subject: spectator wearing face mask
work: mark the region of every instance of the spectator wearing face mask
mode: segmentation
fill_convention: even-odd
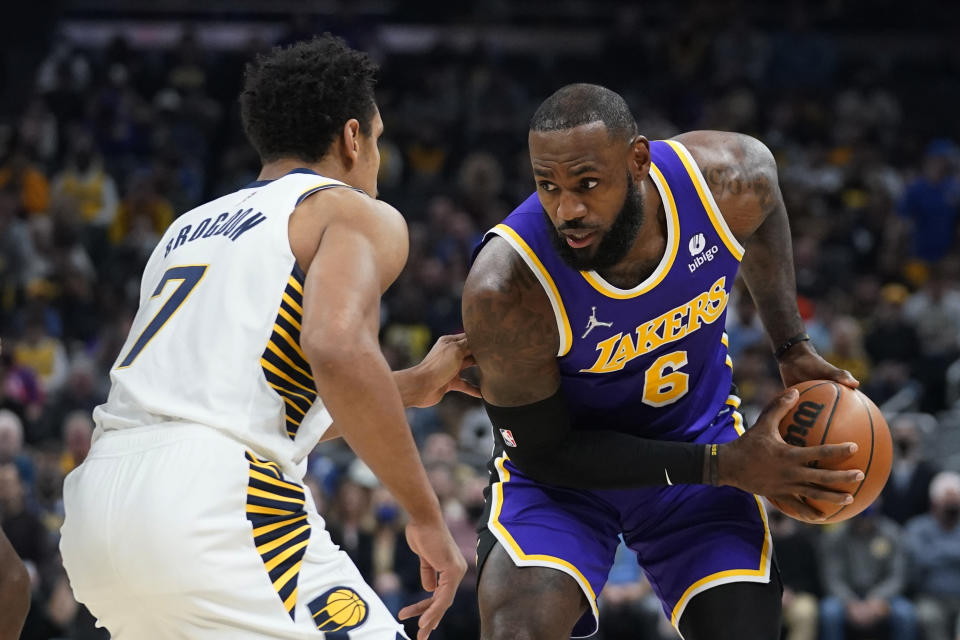
[[[948,471],[935,476],[930,486],[930,512],[912,519],[906,527],[905,544],[908,561],[909,582],[915,594],[918,620],[926,640],[948,640],[960,636],[960,629],[957,624],[960,611],[960,474]]]
[[[915,516],[925,513],[929,510],[929,489],[932,478],[936,475],[937,470],[932,463],[923,458],[921,441],[922,435],[915,419],[908,415],[901,415],[892,420],[890,426],[895,448],[894,461],[890,477],[882,493],[881,509],[884,515],[902,525]]]

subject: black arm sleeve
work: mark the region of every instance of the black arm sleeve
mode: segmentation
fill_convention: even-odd
[[[540,482],[581,489],[616,489],[643,486],[677,484],[704,484],[704,458],[707,445],[646,439],[610,430],[577,431],[572,429],[571,419],[560,390],[552,396],[535,403],[514,407],[500,407],[483,402],[494,428],[495,438],[513,463],[525,474]]]

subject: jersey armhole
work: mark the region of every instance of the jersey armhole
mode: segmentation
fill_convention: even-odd
[[[504,239],[517,252],[540,283],[550,302],[557,324],[560,341],[557,357],[562,357],[568,353],[572,345],[572,333],[567,315],[559,292],[552,278],[535,253],[517,232],[503,224],[499,224],[488,232],[488,236],[494,234]]]
[[[708,215],[717,233],[728,250],[738,262],[742,260],[744,253],[744,249],[729,228],[721,211],[694,158],[682,143],[672,140],[664,140],[674,150],[687,172]]]

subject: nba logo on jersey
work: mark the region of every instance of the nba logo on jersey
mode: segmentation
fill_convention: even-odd
[[[506,429],[499,429],[500,432],[506,445],[512,447],[517,447],[516,442],[513,436],[511,431]]]

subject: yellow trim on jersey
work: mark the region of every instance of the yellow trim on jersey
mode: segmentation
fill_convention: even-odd
[[[248,504],[246,508],[246,513],[255,513],[269,515],[290,515],[291,513],[289,509],[286,510],[260,506],[261,505]]]
[[[301,284],[298,279],[293,276],[289,277],[288,285],[290,286],[302,296],[303,294],[303,289]]]
[[[302,316],[303,311],[301,306],[295,301],[292,298],[287,292],[284,292],[282,298],[293,310]]]
[[[279,309],[279,314],[296,328],[297,332],[302,330],[301,323],[290,314],[281,306]]]
[[[769,581],[771,537],[766,515],[759,497],[754,496],[760,513],[764,529],[764,540],[761,551],[760,565],[758,569],[739,569],[723,571],[708,575],[689,586],[676,604],[671,614],[671,624],[679,630],[677,626],[679,618],[688,602],[693,596],[713,586],[717,582],[736,582],[738,577],[757,578],[765,578]],[[756,582],[759,580],[744,580],[747,581]]]
[[[535,267],[534,274],[544,287],[553,308],[559,329],[560,344],[557,357],[561,357],[569,351],[572,345],[572,330],[559,292],[553,279],[536,254],[516,231],[504,224],[498,224],[491,230],[507,240],[514,248],[520,252],[528,266]]]
[[[283,574],[273,582],[276,591],[280,591],[287,583],[290,579],[299,574],[300,569],[302,564],[302,560],[292,566]]]
[[[312,194],[315,191],[326,187],[333,186],[349,186],[344,183],[332,179],[313,186],[305,190],[298,196],[297,201],[298,202],[305,197]]]
[[[287,502],[302,506],[306,503],[304,498],[295,498],[273,493],[254,487],[248,487],[248,495],[261,497],[280,502]]]
[[[265,369],[275,374],[294,385],[298,388],[313,394],[317,393],[316,389],[313,389],[302,384],[294,380],[285,372],[280,369],[264,358],[261,358],[261,366]],[[289,393],[303,397],[291,390],[288,390]],[[305,397],[303,398],[312,404],[313,400]]]
[[[498,538],[507,542],[512,550],[521,560],[535,563],[539,566],[545,566],[558,569],[574,577],[584,591],[589,601],[595,619],[599,621],[599,613],[596,601],[596,596],[589,582],[576,566],[561,558],[543,554],[528,554],[523,551],[508,530],[499,522],[499,518],[503,502],[503,487],[510,479],[510,472],[505,468],[504,461],[509,458],[505,455],[496,459],[495,464],[500,476],[501,481],[492,485],[494,503],[490,523],[500,534]]]
[[[743,418],[739,411],[733,411],[734,424],[734,428],[739,436],[741,436],[745,433],[745,429],[743,425]]]
[[[725,363],[731,370],[733,369],[733,365],[731,357],[730,357],[728,353],[725,357]]]
[[[291,525],[307,518],[307,514],[305,513],[297,517],[289,520],[284,520],[259,527],[253,529],[253,534],[255,538],[261,535],[283,527]]]
[[[721,338],[721,342],[724,346],[729,348],[729,340],[728,336],[726,332],[723,332]]]
[[[271,461],[257,458],[250,453],[250,457],[254,459],[248,458],[248,462],[252,465],[262,468],[267,468],[273,470],[279,474],[280,472],[279,465],[276,463]]]
[[[658,168],[652,163],[650,169],[650,174],[664,201],[668,233],[668,245],[665,250],[665,254],[654,271],[649,278],[633,289],[625,290],[614,287],[605,281],[594,271],[581,271],[580,273],[593,288],[607,297],[618,299],[628,299],[637,297],[648,292],[657,286],[666,276],[670,271],[677,255],[680,242],[680,225],[674,197],[669,185]]]
[[[313,379],[312,373],[302,368],[296,364],[274,344],[272,340],[267,343],[267,348],[280,358],[287,364],[300,373],[312,381]]]
[[[703,177],[702,173],[687,149],[681,144],[672,140],[665,141],[674,150],[686,169],[706,211],[715,229],[728,250],[738,261],[742,260],[744,250],[742,246],[730,230],[712,194]]]
[[[288,542],[300,534],[310,529],[309,523],[304,523],[302,526],[276,539],[256,547],[258,552],[263,555]],[[301,548],[306,545],[307,541],[303,541],[302,545],[299,543],[283,551],[276,557],[271,559],[266,565],[267,571],[271,570],[281,562],[292,554],[292,549]],[[277,557],[283,556],[286,555],[278,561]]]
[[[286,404],[297,411],[303,416],[305,416],[306,412],[298,406],[289,398],[281,394],[282,399],[284,400]],[[279,391],[285,391],[285,390],[273,384],[268,381],[268,385]]]
[[[729,395],[725,403],[726,404],[731,406],[735,408],[739,408],[742,399],[737,396],[733,395]]]
[[[263,473],[254,469],[250,469],[250,477],[275,486],[297,492],[302,492],[303,488]]]
[[[291,593],[288,597],[283,604],[285,608],[289,613],[296,604],[298,591],[298,586],[293,589]]]
[[[281,327],[275,324],[274,327],[274,332],[282,336],[285,340],[306,363],[307,359],[298,343]]]
[[[263,564],[268,572],[271,571],[278,566],[284,561],[305,548],[309,542],[309,538],[308,538],[279,553],[269,561]],[[296,533],[302,533],[303,530],[310,530],[309,524],[305,526]]]

